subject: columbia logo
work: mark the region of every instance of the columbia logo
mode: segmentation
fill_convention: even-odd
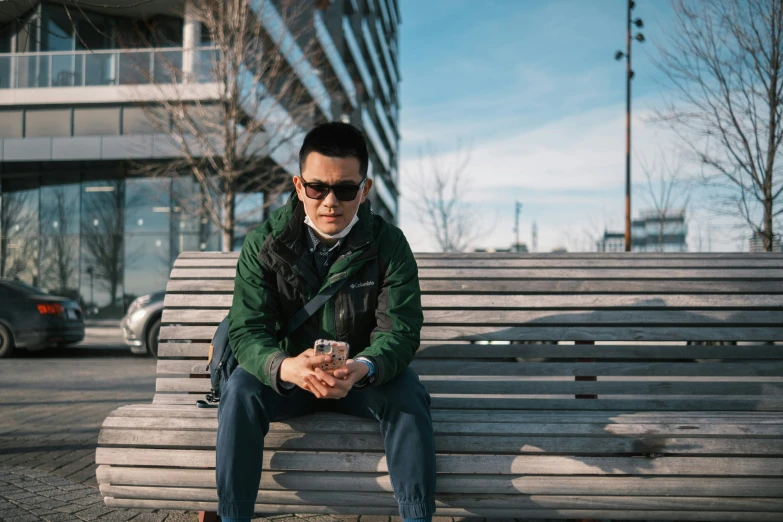
[[[373,281],[365,281],[367,282],[359,283],[355,283],[349,286],[352,290],[353,289],[371,286],[375,284],[375,282]]]

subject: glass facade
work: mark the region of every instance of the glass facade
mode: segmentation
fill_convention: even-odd
[[[164,146],[153,154],[144,149],[147,138],[131,142],[142,133],[158,144],[156,134],[172,127],[166,117],[151,123],[148,111],[129,100],[112,102],[102,99],[68,101],[61,89],[51,104],[10,105],[0,109],[0,147],[21,151],[12,162],[0,163],[0,276],[23,280],[55,294],[78,299],[89,317],[118,319],[136,296],[164,289],[173,263],[182,251],[222,250],[223,235],[213,224],[208,202],[215,195],[206,194],[193,178],[146,178],[130,176],[135,167],[122,160],[107,161],[102,158],[122,158],[131,148],[144,161],[157,161],[171,152]],[[18,22],[0,27],[0,97],[4,89],[47,89],[102,86],[94,91],[109,94],[112,86],[182,82],[183,76],[175,72],[187,64],[198,82],[215,82],[213,66],[217,54],[203,26],[195,53],[183,53],[184,20],[170,16],[174,3],[155,2],[143,19],[134,14],[112,15],[110,11],[64,10],[60,2],[32,2],[30,11]],[[368,139],[370,170],[376,188],[370,195],[375,213],[395,222],[397,213],[398,109],[397,3],[392,0],[378,0],[372,4],[337,0],[326,9],[314,11],[314,36],[325,59],[316,68],[303,59],[303,52],[271,2],[258,14],[268,34],[288,44],[282,50],[294,74],[321,109],[312,113],[315,120],[347,120],[364,129]],[[235,240],[229,249],[240,250],[247,233],[264,219],[264,194],[237,194]],[[285,193],[269,203],[269,211],[285,202]]]
[[[208,204],[200,185],[191,178],[137,178],[125,176],[121,163],[108,162],[84,164],[74,162],[46,165],[46,171],[33,173],[12,172],[6,167],[0,179],[0,276],[19,279],[49,292],[78,300],[90,318],[119,318],[137,296],[165,289],[174,262],[181,251],[222,250],[222,235],[207,216]],[[236,214],[237,224],[233,249],[240,250],[246,234],[263,220],[263,193],[238,194]]]

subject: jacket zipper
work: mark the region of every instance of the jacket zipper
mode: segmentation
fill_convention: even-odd
[[[338,293],[337,300],[338,310],[336,322],[336,330],[338,341],[342,337],[344,337],[345,328],[344,319],[344,307],[343,305],[344,297],[341,289]]]

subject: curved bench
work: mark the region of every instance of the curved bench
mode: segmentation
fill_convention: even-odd
[[[603,254],[417,254],[425,318],[421,347],[412,365],[431,392],[436,436],[439,515],[489,517],[696,520],[780,520],[783,503],[783,254]],[[194,402],[210,389],[204,366],[212,333],[230,308],[237,253],[184,253],[179,256],[168,284],[160,336],[157,386],[153,403],[121,407],[105,419],[96,455],[98,483],[108,506],[216,511],[215,472],[216,410],[197,409]],[[258,513],[397,515],[377,423],[333,414],[321,414],[273,424],[266,439],[264,471],[256,508]]]

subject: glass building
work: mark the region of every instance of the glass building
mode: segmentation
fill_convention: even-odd
[[[93,318],[120,318],[135,296],[164,289],[175,258],[184,250],[239,250],[246,232],[264,220],[264,193],[243,193],[237,197],[237,228],[233,245],[224,246],[222,235],[200,208],[202,186],[191,177],[139,177],[134,165],[166,160],[164,142],[127,86],[174,81],[164,63],[181,64],[184,71],[191,59],[196,81],[207,84],[212,80],[205,65],[214,54],[206,32],[192,29],[193,21],[171,14],[188,11],[182,2],[162,1],[118,9],[92,6],[90,11],[66,13],[60,3],[14,4],[0,12],[0,276],[19,279],[56,294],[78,299]],[[326,60],[320,69],[297,68],[298,81],[329,94],[319,104],[315,121],[347,120],[365,130],[370,152],[370,174],[375,182],[371,197],[374,211],[394,222],[397,217],[399,76],[397,45],[398,6],[396,0],[342,0],[313,3],[313,36]],[[149,32],[141,40],[156,47],[119,48],[118,41],[128,41],[142,29]],[[189,51],[187,34],[198,36]]]
[[[650,210],[642,212],[639,219],[632,220],[631,238],[632,238],[632,252],[688,252],[687,239],[687,225],[685,221],[685,209],[673,209],[668,212],[665,218],[661,217],[656,211]],[[603,237],[597,241],[597,252],[624,252],[624,233],[605,231]]]

